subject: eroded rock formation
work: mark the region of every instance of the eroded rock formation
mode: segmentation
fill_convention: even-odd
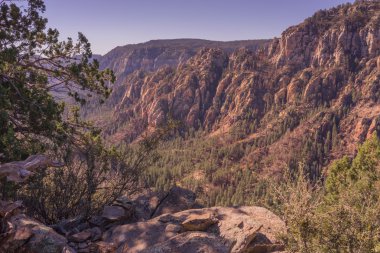
[[[286,29],[282,35],[259,49],[253,50],[247,48],[229,51],[213,47],[200,49],[190,57],[184,57],[180,63],[170,64],[156,68],[137,68],[135,72],[121,70],[120,75],[122,81],[111,96],[113,119],[106,131],[109,139],[115,142],[125,141],[130,142],[173,118],[183,123],[184,128],[203,129],[211,138],[236,131],[236,127],[242,127],[246,132],[240,142],[251,144],[262,143],[245,156],[241,163],[260,163],[256,166],[269,173],[273,173],[283,168],[303,150],[307,138],[314,138],[323,144],[327,139],[327,134],[333,127],[329,122],[336,121],[340,144],[331,148],[331,155],[322,154],[320,160],[328,159],[332,160],[345,154],[352,155],[357,147],[353,138],[358,139],[371,134],[374,128],[361,128],[363,133],[356,133],[358,124],[364,120],[375,123],[379,114],[380,52],[380,1],[358,1],[353,4],[346,4],[327,10],[321,10],[300,24]],[[280,150],[290,150],[286,154]],[[253,128],[248,131],[250,124]]]

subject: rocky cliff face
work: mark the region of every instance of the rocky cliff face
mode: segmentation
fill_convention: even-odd
[[[107,132],[114,141],[126,140],[128,142],[166,122],[169,117],[180,121],[188,128],[205,129],[209,136],[218,136],[234,131],[240,126],[245,132],[239,141],[255,146],[245,159],[248,164],[260,160],[261,167],[271,168],[284,166],[292,159],[288,152],[280,152],[284,149],[297,153],[304,148],[309,139],[317,139],[318,145],[333,141],[339,143],[327,144],[327,149],[333,151],[331,158],[345,154],[353,154],[357,145],[349,144],[356,140],[362,140],[376,128],[378,114],[380,62],[380,5],[378,1],[360,1],[354,4],[345,4],[329,10],[320,11],[297,26],[288,28],[279,39],[275,39],[266,47],[256,50],[251,48],[239,49],[232,52],[223,48],[194,48],[173,51],[166,49],[157,54],[157,49],[147,48],[129,52],[130,56],[123,61],[114,61],[113,65],[108,64],[113,52],[104,58],[103,65],[112,67],[120,76],[125,75],[114,94],[113,120]],[[313,156],[324,165],[328,150],[323,154]],[[138,59],[129,64],[135,55]],[[336,136],[332,139],[333,129]],[[270,162],[265,161],[270,156]]]

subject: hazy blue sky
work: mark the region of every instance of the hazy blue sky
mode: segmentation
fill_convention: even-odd
[[[46,0],[47,11],[45,13],[49,20],[49,26],[59,29],[63,37],[75,37],[78,31],[84,32],[92,44],[94,53],[104,54],[116,46],[147,41],[153,39],[184,38],[198,38],[214,40],[232,40],[270,38],[280,36],[281,32],[289,26],[299,23],[319,9],[324,9],[349,1],[347,0],[102,0]]]

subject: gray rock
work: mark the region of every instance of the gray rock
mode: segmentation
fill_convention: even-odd
[[[75,242],[79,243],[84,242],[91,238],[92,236],[92,231],[88,229],[78,233],[72,235],[68,237],[69,241]]]
[[[102,217],[111,221],[115,221],[122,220],[126,218],[126,213],[124,208],[119,206],[105,206],[103,210]]]
[[[145,250],[141,251],[141,253],[229,253],[229,247],[224,244],[224,240],[221,238],[212,234],[201,232],[189,232],[187,233],[183,233],[174,237],[163,243],[158,244]],[[128,251],[123,252],[129,252]]]

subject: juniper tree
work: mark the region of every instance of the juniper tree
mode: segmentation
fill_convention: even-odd
[[[78,129],[80,121],[69,121],[78,116],[77,112],[67,115],[68,109],[63,100],[59,100],[58,97],[64,97],[81,105],[85,103],[87,98],[97,94],[101,100],[107,97],[110,93],[110,85],[115,79],[113,73],[108,69],[100,71],[98,62],[91,59],[92,55],[90,44],[84,35],[79,32],[77,41],[69,38],[65,41],[59,41],[59,30],[47,28],[47,19],[41,16],[46,9],[43,0],[13,1],[1,0],[0,5],[0,162],[24,158],[32,153],[45,151],[48,145],[58,145],[72,137]]]
[[[43,0],[8,1],[0,0],[0,163],[8,161],[23,159],[31,154],[43,152],[52,154],[63,161],[65,166],[45,173],[41,171],[20,188],[14,189],[4,182],[0,182],[0,198],[17,198],[23,200],[30,214],[49,223],[76,215],[90,215],[101,210],[102,206],[110,203],[122,194],[133,192],[137,189],[140,171],[153,157],[151,153],[158,141],[164,133],[159,132],[142,141],[140,146],[136,147],[115,148],[105,144],[98,129],[81,118],[79,108],[89,100],[101,102],[110,95],[110,88],[115,79],[113,72],[108,69],[100,70],[98,61],[92,59],[90,44],[84,35],[79,33],[76,41],[70,38],[60,42],[58,30],[47,28],[47,19],[43,17],[45,6]]]

